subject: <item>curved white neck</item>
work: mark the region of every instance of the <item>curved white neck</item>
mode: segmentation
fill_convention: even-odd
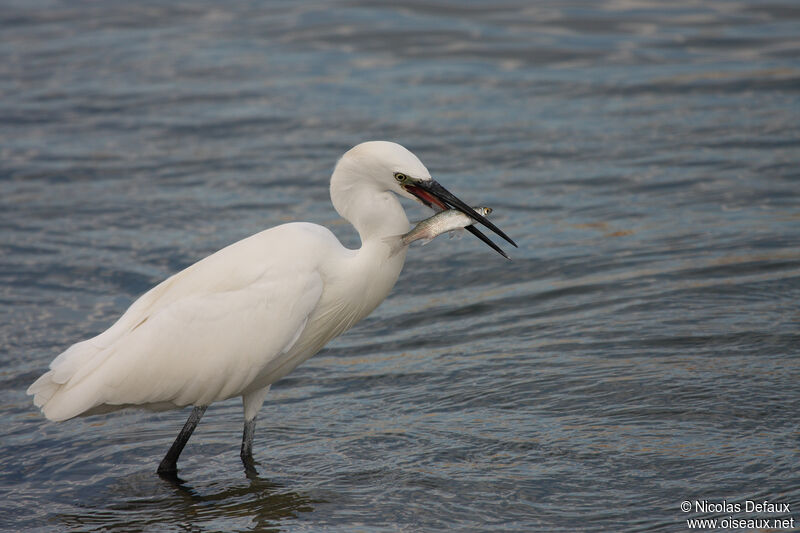
[[[342,173],[341,160],[331,179],[331,200],[338,213],[352,224],[358,232],[361,240],[361,247],[347,259],[346,271],[357,289],[342,297],[342,301],[349,301],[353,309],[348,327],[370,313],[386,297],[397,280],[404,264],[407,250],[406,246],[397,249],[385,239],[406,233],[409,229],[409,222],[397,196],[386,190],[381,190],[379,184],[350,170]],[[357,298],[349,298],[356,294]]]
[[[332,203],[339,214],[353,225],[358,232],[364,247],[375,242],[382,244],[384,238],[405,233],[409,230],[409,221],[396,195],[388,190],[382,190],[377,183],[364,177],[359,169],[344,168],[341,161],[332,174],[330,190]]]

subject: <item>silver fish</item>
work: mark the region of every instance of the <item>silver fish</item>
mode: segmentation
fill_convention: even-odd
[[[422,240],[424,245],[431,241],[435,237],[444,233],[460,230],[475,223],[476,221],[462,212],[455,209],[449,209],[440,212],[428,218],[421,221],[410,231],[405,234],[391,237],[384,239],[392,248],[392,256],[401,248],[417,240]],[[485,217],[492,213],[492,208],[488,207],[475,207],[474,210]]]

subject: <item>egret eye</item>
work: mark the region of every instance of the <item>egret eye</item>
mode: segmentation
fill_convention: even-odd
[[[405,174],[401,173],[397,172],[399,173],[395,173],[394,176],[397,181],[401,183],[407,180],[408,178]]]

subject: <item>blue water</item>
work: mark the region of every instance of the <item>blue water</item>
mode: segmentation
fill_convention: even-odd
[[[703,1],[423,2],[77,2],[6,0],[0,11],[0,530],[17,531],[685,531],[687,518],[793,519],[800,528],[800,12],[796,2]],[[349,147],[369,139],[394,139],[414,151],[443,185],[470,202],[492,206],[494,221],[520,244],[507,262],[471,236],[412,248],[393,294],[369,317],[274,387],[260,415],[255,444],[260,475],[245,477],[238,455],[242,408],[236,399],[210,407],[183,455],[178,486],[153,473],[189,412],[125,412],[52,424],[36,411],[24,390],[67,345],[105,330],[139,294],[176,271],[240,238],[285,221],[306,220],[327,225],[349,246],[358,238],[330,206],[327,185],[335,160]],[[684,500],[787,502],[791,511],[775,514],[680,511]],[[407,204],[412,221],[428,216],[421,207]]]

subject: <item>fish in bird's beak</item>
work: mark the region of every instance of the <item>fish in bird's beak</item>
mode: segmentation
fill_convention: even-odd
[[[408,192],[417,198],[425,205],[437,211],[444,210],[450,208],[455,209],[478,221],[517,248],[516,243],[485,217],[477,212],[467,204],[459,199],[433,179],[427,180],[418,180],[411,178],[407,178],[401,182],[401,186]],[[503,256],[509,258],[500,248],[473,225],[465,228]]]

